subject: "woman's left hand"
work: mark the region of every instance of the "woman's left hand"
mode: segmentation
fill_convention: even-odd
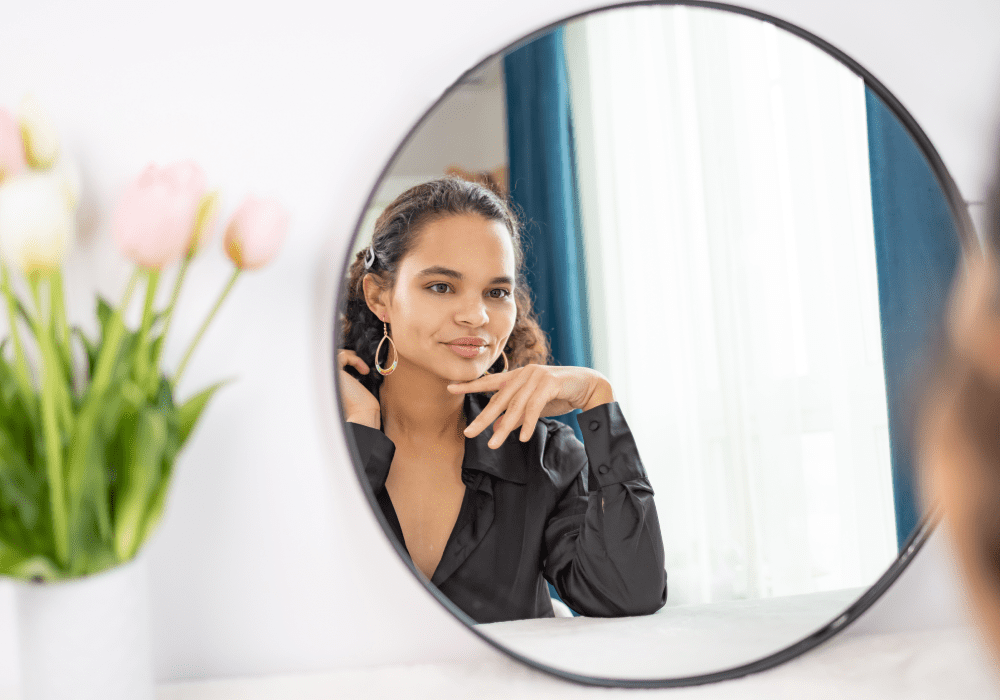
[[[539,418],[567,413],[576,408],[586,410],[615,400],[610,383],[601,373],[588,368],[532,364],[511,371],[483,376],[473,381],[448,385],[448,390],[456,394],[495,392],[488,404],[464,432],[467,437],[474,437],[495,421],[494,434],[488,443],[491,448],[497,449],[517,427],[521,425],[520,440],[524,442],[530,439]]]

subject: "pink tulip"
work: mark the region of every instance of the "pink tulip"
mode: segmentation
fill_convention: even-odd
[[[287,210],[275,200],[249,196],[238,208],[228,223],[225,236],[225,246],[228,256],[240,270],[254,270],[266,265],[276,254],[287,233],[289,217]]]
[[[4,109],[0,107],[0,181],[17,175],[25,168],[26,162],[20,128],[16,120]]]
[[[143,267],[160,270],[169,265],[185,254],[196,231],[199,207],[207,188],[206,176],[197,164],[189,160],[160,168],[151,164],[125,189],[113,217],[112,231],[119,249],[128,258]]]

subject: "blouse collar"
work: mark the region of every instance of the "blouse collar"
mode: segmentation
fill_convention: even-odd
[[[494,434],[492,424],[474,437],[465,439],[465,448],[462,466],[463,472],[476,471],[486,473],[512,483],[527,484],[527,450],[529,443],[522,443],[519,439],[519,430],[512,431],[502,445],[496,449],[490,448],[488,442]],[[379,460],[370,460],[370,464],[366,465],[366,471],[370,484],[376,493],[384,486],[391,466],[389,462],[383,463]],[[489,402],[489,398],[484,394],[466,394],[464,405],[467,424],[471,423],[482,411]],[[384,433],[384,427],[379,429]]]
[[[494,433],[492,424],[472,438],[466,438],[465,454],[462,466],[463,470],[481,471],[513,483],[527,484],[527,446],[531,443],[522,443],[519,439],[519,428],[512,431],[502,445],[496,449],[490,448],[488,442]],[[489,398],[484,394],[466,394],[465,405],[467,424],[471,423],[481,412],[489,402]]]

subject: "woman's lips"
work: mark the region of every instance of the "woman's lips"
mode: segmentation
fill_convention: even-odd
[[[477,357],[485,351],[486,346],[482,346],[462,344],[446,344],[450,349],[463,358],[470,359]]]

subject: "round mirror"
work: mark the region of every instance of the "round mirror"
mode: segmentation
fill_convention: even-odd
[[[965,205],[930,143],[904,109],[872,75],[822,40],[773,18],[734,7],[647,3],[593,11],[531,35],[468,71],[418,123],[387,166],[358,225],[336,309],[337,390],[357,473],[388,536],[416,575],[447,608],[492,644],[545,670],[589,683],[660,686],[702,683],[769,668],[814,646],[849,624],[889,586],[924,541],[928,529],[915,495],[907,430],[913,382],[940,318],[962,240],[972,240]]]

